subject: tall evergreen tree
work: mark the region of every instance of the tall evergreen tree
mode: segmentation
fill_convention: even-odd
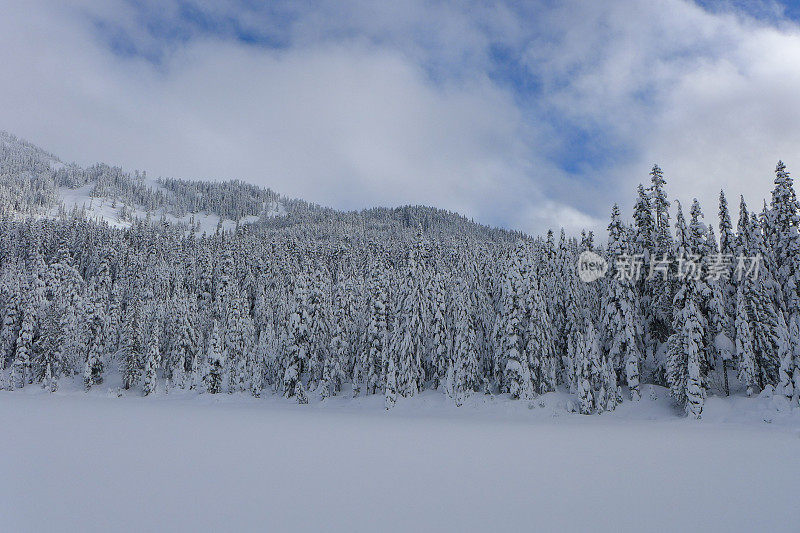
[[[206,353],[205,375],[204,382],[206,391],[213,394],[222,392],[225,363],[225,358],[224,349],[218,324],[215,320],[208,341]]]
[[[667,378],[673,398],[686,409],[687,413],[696,418],[700,417],[707,387],[707,364],[708,359],[706,341],[707,321],[701,310],[704,287],[702,280],[702,273],[692,270],[692,264],[698,260],[697,255],[702,247],[702,234],[699,230],[699,209],[692,208],[692,227],[687,226],[679,203],[676,221],[676,234],[677,258],[685,263],[679,268],[680,284],[674,299],[673,324],[674,333],[669,338],[667,356]]]
[[[663,172],[658,165],[654,165],[650,173],[651,181],[650,193],[653,212],[653,248],[651,254],[656,261],[670,261],[672,257],[673,243],[670,227],[669,203],[665,189],[666,181],[663,176]],[[650,330],[652,335],[660,341],[666,340],[670,330],[673,290],[669,276],[666,280],[659,277],[652,277],[650,287],[650,298],[653,320]]]
[[[782,357],[780,363],[780,383],[782,391],[786,396],[797,400],[800,395],[800,218],[800,209],[793,185],[793,181],[783,162],[779,161],[775,171],[775,187],[772,193],[771,208],[765,221],[767,232],[767,239],[775,258],[774,274],[783,296],[780,302],[787,328],[788,345],[782,349]]]
[[[422,286],[423,278],[422,270],[417,261],[418,251],[412,251],[409,255],[399,296],[396,317],[396,325],[393,332],[391,347],[394,356],[397,357],[398,391],[403,398],[413,396],[420,390],[425,378],[422,365],[426,347],[427,334],[425,325],[429,318],[429,303]]]
[[[22,321],[17,338],[15,350],[15,354],[11,369],[10,381],[13,387],[21,387],[33,382],[33,377],[32,362],[34,343],[34,329],[36,325],[35,307],[29,303],[24,309]]]
[[[145,360],[143,382],[143,395],[147,396],[156,391],[157,381],[157,371],[160,361],[159,340],[157,334],[152,334],[150,338]]]
[[[610,263],[609,277],[603,293],[602,316],[607,357],[611,360],[613,368],[624,369],[625,380],[630,390],[631,397],[634,401],[641,399],[640,381],[641,365],[642,321],[635,292],[636,279],[630,279],[616,268],[616,260],[625,254],[631,256],[631,251],[636,248],[627,242],[628,233],[620,219],[619,209],[616,203],[612,209],[611,222],[608,227],[609,237],[607,249]]]
[[[303,391],[302,382],[303,373],[308,370],[309,346],[306,283],[301,277],[295,284],[292,296],[292,305],[287,324],[287,336],[285,352],[284,372],[282,380],[283,384],[283,392],[286,397],[293,397],[298,390]]]
[[[501,351],[503,359],[503,385],[505,390],[510,393],[512,398],[519,398],[528,399],[533,393],[530,372],[530,366],[524,341],[525,321],[526,316],[525,303],[526,288],[522,273],[526,260],[524,245],[519,244],[509,263],[502,292],[503,296],[501,315],[502,325],[500,330],[501,338]]]
[[[751,396],[756,382],[756,367],[755,354],[753,346],[753,339],[744,291],[741,286],[737,292],[735,328],[736,326],[736,351],[738,371],[738,379],[746,388],[747,396]]]

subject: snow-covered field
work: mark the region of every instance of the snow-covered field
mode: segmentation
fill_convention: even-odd
[[[680,417],[662,389],[654,389],[637,405],[626,402],[613,413],[583,417],[564,410],[565,395],[549,394],[531,405],[477,396],[459,410],[439,393],[428,392],[384,412],[381,398],[335,398],[301,407],[283,399],[171,392],[168,396],[117,398],[113,392],[43,392],[36,386],[0,394],[0,528],[4,531],[152,531],[156,530],[363,531],[548,531],[800,531],[800,411],[774,398],[709,399],[701,422]]]
[[[131,227],[131,221],[122,219],[123,203],[119,201],[115,202],[113,198],[99,197],[92,197],[91,193],[96,185],[92,184],[73,189],[62,187],[58,189],[59,198],[64,207],[68,212],[75,208],[84,209],[87,217],[91,220],[108,223],[111,227],[126,228]],[[156,220],[163,216],[169,223],[181,223],[196,226],[196,235],[211,235],[215,232],[220,221],[220,216],[209,213],[189,213],[181,217],[177,217],[160,209],[156,213],[151,213],[151,217]],[[283,204],[275,202],[264,206],[264,217],[280,216],[286,213]],[[128,210],[128,217],[142,220],[146,218],[148,214],[142,207]],[[222,219],[221,228],[226,231],[230,231],[236,227],[236,220]],[[251,224],[259,220],[259,216],[245,216],[238,222],[242,224]],[[154,181],[147,183],[152,189],[158,189],[169,192]],[[57,212],[57,208],[50,214],[54,216]]]

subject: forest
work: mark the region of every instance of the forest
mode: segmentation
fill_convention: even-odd
[[[302,404],[338,395],[382,395],[387,409],[425,389],[437,389],[460,406],[468,395],[506,395],[524,402],[558,389],[574,395],[574,410],[587,415],[613,410],[621,402],[641,400],[644,384],[664,386],[689,417],[700,418],[708,395],[752,395],[768,390],[797,402],[800,391],[800,238],[797,200],[791,176],[781,161],[775,167],[773,195],[760,211],[750,209],[741,197],[733,215],[721,190],[715,216],[705,217],[699,203],[670,200],[664,173],[655,165],[637,190],[632,219],[623,221],[619,205],[611,206],[607,238],[596,239],[592,232],[570,237],[562,230],[538,236],[483,226],[455,213],[421,206],[342,212],[291,199],[242,182],[199,182],[150,178],[102,164],[87,168],[70,165],[15,137],[4,133],[0,138],[0,377],[4,390],[36,385],[53,392],[66,383],[100,388],[111,373],[122,377],[121,391],[146,395],[184,388],[202,394],[279,394]],[[90,185],[89,203],[107,197],[120,213],[114,223],[87,216],[87,206],[64,208],[59,191]],[[588,250],[605,259],[609,269],[600,279],[585,283],[578,274],[579,257]],[[170,220],[200,212],[220,217],[216,231],[198,234],[194,225]],[[265,215],[266,205],[281,205],[280,214]],[[226,230],[223,218],[238,222]]]

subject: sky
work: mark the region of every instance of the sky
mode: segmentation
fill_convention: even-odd
[[[800,2],[650,0],[487,2],[406,0],[402,2],[336,1],[175,0],[107,1],[0,0],[0,128],[33,142],[69,162],[85,165],[100,161],[161,176],[195,179],[238,179],[269,187],[278,193],[341,209],[422,204],[458,211],[480,222],[538,234],[552,228],[604,230],[614,201],[630,215],[637,184],[646,180],[654,162],[664,168],[669,196],[686,204],[698,197],[709,222],[716,225],[717,196],[724,186],[734,207],[742,193],[754,209],[770,194],[775,163],[780,159],[800,173]]]

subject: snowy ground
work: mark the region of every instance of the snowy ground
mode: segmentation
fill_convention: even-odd
[[[110,198],[90,196],[95,186],[93,183],[74,189],[63,187],[58,188],[59,197],[67,213],[74,208],[85,209],[87,218],[100,222],[107,222],[111,227],[126,228],[131,226],[130,221],[121,219],[123,203]],[[159,210],[150,214],[152,220],[157,220],[163,215],[168,222],[197,225],[196,236],[214,234],[221,219],[218,215],[206,213],[190,213],[180,217]],[[264,217],[280,216],[286,213],[282,204],[274,202],[264,206]],[[148,214],[143,208],[128,209],[129,217],[144,220]],[[221,225],[223,230],[229,231],[236,227],[236,221],[224,219]],[[251,224],[259,220],[259,216],[247,216],[240,219],[239,224]],[[171,194],[168,190],[163,188],[156,182],[149,182],[149,186],[154,189],[160,189]],[[53,209],[51,215],[57,214],[57,209]]]
[[[654,389],[638,406],[626,401],[615,413],[589,417],[566,412],[566,395],[550,394],[531,405],[478,396],[459,410],[435,391],[399,403],[392,412],[384,412],[380,398],[337,398],[300,407],[284,399],[178,393],[118,398],[110,391],[43,393],[37,386],[0,394],[0,529],[7,531],[299,530],[308,531],[415,531],[420,530],[515,531],[800,531],[800,412],[773,398],[710,399],[702,422],[681,419],[662,389]]]

